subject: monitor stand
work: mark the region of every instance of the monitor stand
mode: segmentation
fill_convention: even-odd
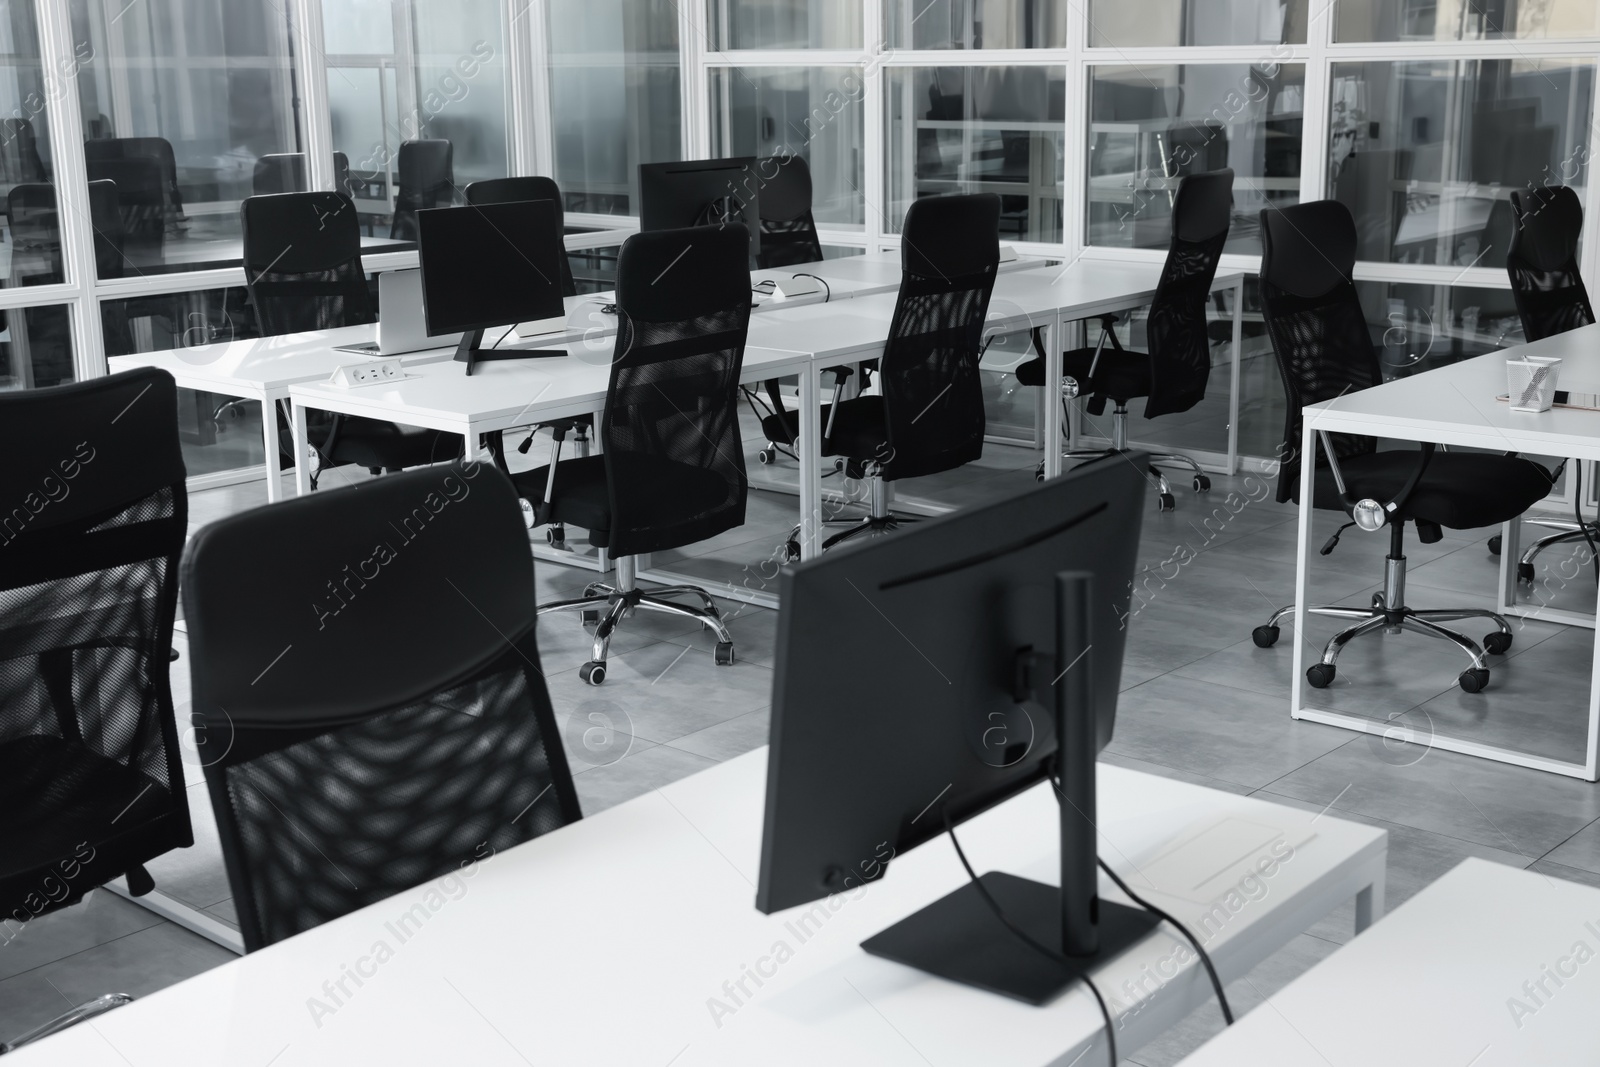
[[[567,350],[547,349],[503,349],[495,347],[483,348],[481,344],[485,329],[466,331],[458,344],[454,360],[466,364],[466,375],[471,377],[475,365],[484,362],[503,360],[514,360],[561,357],[568,355]]]
[[[1146,937],[1162,921],[1151,912],[1099,899],[1096,842],[1095,762],[1098,751],[1093,689],[1086,659],[1080,669],[1065,670],[1053,687],[1058,744],[1057,762],[1063,794],[1060,805],[1061,888],[1000,872],[989,872],[979,879],[1010,922],[1041,943],[1056,949],[1064,959],[1050,958],[1006,929],[971,882],[861,943],[864,951],[944,978],[1038,1005],[1049,1003],[1086,973]],[[1090,644],[1091,576],[1084,572],[1064,572],[1056,576],[1056,663],[1076,664]],[[1049,663],[1035,663],[1034,677],[1049,679]]]

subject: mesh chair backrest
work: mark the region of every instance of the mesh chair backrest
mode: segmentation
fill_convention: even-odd
[[[0,801],[7,825],[0,854],[0,915],[11,918],[21,896],[41,894],[44,876],[63,877],[56,865],[86,845],[94,860],[50,900],[60,904],[172,848],[192,843],[169,681],[169,657],[177,595],[176,567],[188,526],[184,467],[179,441],[176,385],[167,371],[142,369],[68,385],[0,394],[0,438],[10,442],[0,473]]]
[[[54,187],[50,185],[29,183],[13,186],[7,195],[7,215],[11,231],[12,248],[10,285],[36,285],[63,281],[63,271],[60,226]]]
[[[1569,187],[1553,186],[1511,192],[1510,199],[1515,220],[1505,264],[1527,341],[1534,341],[1597,321],[1580,274],[1577,257],[1583,214],[1578,195]]]
[[[0,175],[6,182],[44,182],[47,177],[43,163],[38,150],[35,132],[29,120],[20,118],[7,118],[0,121]]]
[[[252,181],[252,192],[257,195],[305,191],[308,187],[305,155],[301,153],[277,153],[262,156],[256,161]]]
[[[468,205],[478,205],[513,202],[547,200],[554,203],[556,214],[557,232],[565,233],[561,193],[557,184],[553,179],[543,176],[516,176],[504,178],[475,181],[467,185],[463,193]],[[576,296],[577,292],[567,253],[563,245],[559,261],[563,296]]]
[[[245,947],[254,950],[425,883],[442,882],[450,894],[474,862],[575,820],[580,813],[537,656],[534,576],[519,504],[507,478],[488,464],[452,464],[421,469],[246,512],[206,527],[192,539],[182,564],[184,607],[190,636],[196,729],[207,745],[206,777]]]
[[[887,431],[887,454],[853,459],[877,459],[884,479],[911,477],[952,469],[980,457],[986,425],[979,371],[983,328],[999,261],[998,229],[1000,201],[994,193],[935,197],[916,201],[908,209],[902,233],[902,281],[880,365]]]
[[[110,181],[116,185],[126,241],[145,247],[159,249],[163,242],[165,230],[165,197],[159,163],[152,159],[115,157],[106,159],[91,159],[86,162],[87,175],[91,182]]]
[[[692,544],[743,523],[748,485],[736,402],[751,304],[748,264],[749,233],[741,223],[728,225],[653,231],[630,237],[619,251],[616,300],[619,324],[601,430],[611,506],[610,553],[620,557]]]
[[[450,205],[453,198],[453,147],[451,141],[440,139],[407,140],[400,145],[397,161],[397,186],[394,217],[391,232],[392,239],[416,240],[416,214],[418,210]]]
[[[808,165],[803,157],[792,154],[759,159],[756,168],[760,184],[758,199],[760,238],[759,267],[772,268],[819,261],[823,255],[813,216],[813,185]]]
[[[360,228],[352,200],[335,192],[300,192],[248,197],[242,204],[243,266],[260,334],[266,336],[375,322],[360,256]]]
[[[1204,398],[1211,365],[1211,347],[1207,324],[1207,309],[1211,286],[1229,232],[1233,170],[1225,169],[1216,172],[1186,176],[1180,181],[1174,205],[1170,248],[1148,316],[1147,331],[1152,384],[1145,411],[1146,419],[1188,410]]]
[[[1263,249],[1260,288],[1265,324],[1277,358],[1288,402],[1288,408],[1277,497],[1280,503],[1291,499],[1300,473],[1301,408],[1381,383],[1379,363],[1353,281],[1357,236],[1350,210],[1337,201],[1318,201],[1289,207],[1264,209],[1260,214]],[[1329,436],[1339,457],[1374,452],[1376,444],[1371,438],[1335,433]]]
[[[91,225],[93,229],[97,277],[101,279],[122,277],[125,269],[124,245],[125,241],[125,228],[121,213],[119,194],[115,183],[110,181],[93,181],[88,183]]]
[[[85,154],[88,161],[146,159],[156,164],[164,211],[174,217],[182,208],[181,193],[178,186],[175,154],[170,141],[159,137],[130,137],[120,138],[91,139],[85,142]]]

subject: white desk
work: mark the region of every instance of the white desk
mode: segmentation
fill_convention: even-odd
[[[859,941],[963,883],[965,876],[947,842],[930,843],[893,861],[884,880],[824,903],[804,942],[791,931],[806,909],[765,916],[754,909],[767,754],[762,748],[496,856],[427,905],[423,886],[218,968],[18,1052],[15,1067],[50,1064],[90,1067],[418,1063],[638,1065],[642,1067],[773,1064],[894,1065],[1103,1063],[1104,1049],[1073,1059],[1103,1039],[1101,1017],[1090,996],[1078,988],[1042,1009],[961,986],[864,954]],[[1207,943],[1222,978],[1234,979],[1353,896],[1372,919],[1382,911],[1386,834],[1381,830],[1104,765],[1100,768],[1101,855],[1124,872],[1146,862],[1186,828],[1218,817],[1239,816],[1309,837]],[[1118,1034],[1119,1050],[1136,1050],[1213,994],[1194,957],[1133,1002],[1124,989],[1175,956],[1181,937],[1163,928],[1096,972],[1103,989],[1129,1010]],[[1044,784],[966,824],[962,843],[980,871],[1001,869],[1054,882],[1056,805]],[[370,972],[330,1016],[307,1007],[347,966]],[[707,1002],[757,966],[769,973],[731,1013],[714,1016]],[[402,945],[388,926],[418,903],[431,915]],[[1153,901],[1194,923],[1207,907],[1152,890]],[[771,956],[780,941],[793,951],[780,965]],[[393,956],[373,962],[378,941],[388,942]]]
[[[1293,982],[1182,1062],[1182,1067],[1410,1067],[1427,1064],[1485,1067],[1592,1067],[1600,1057],[1595,1013],[1600,1002],[1600,966],[1592,958],[1600,944],[1600,890],[1473,858],[1467,860]],[[1586,962],[1578,963],[1573,950],[1583,944]]]
[[[1504,360],[1530,354],[1563,357],[1562,380],[1600,380],[1600,325],[1591,325],[1535,343],[1514,347],[1305,407],[1300,455],[1313,456],[1314,434],[1326,431],[1589,461],[1600,460],[1600,412],[1559,408],[1543,413],[1517,412],[1495,398],[1508,390]],[[1432,732],[1427,741],[1434,747],[1594,781],[1600,780],[1600,645],[1597,641],[1590,693],[1587,738],[1581,762],[1559,760]],[[1501,612],[1593,627],[1595,617],[1517,602],[1516,563],[1520,555],[1521,520],[1503,526],[1499,582]],[[1391,732],[1396,724],[1305,705],[1306,641],[1294,641],[1293,717],[1380,735]],[[1302,464],[1295,631],[1305,633],[1309,564],[1316,546],[1312,544],[1314,464]]]

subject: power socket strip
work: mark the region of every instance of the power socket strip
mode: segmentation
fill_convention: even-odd
[[[823,292],[823,286],[814,278],[807,276],[798,276],[776,280],[771,296],[775,303]]]
[[[405,379],[406,375],[399,359],[385,359],[344,365],[337,368],[329,380],[330,384],[345,388],[350,388],[395,382]]]

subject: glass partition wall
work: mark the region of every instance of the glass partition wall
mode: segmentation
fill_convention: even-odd
[[[1595,67],[1600,48],[1600,0],[1089,0],[1081,5],[1002,0],[287,0],[282,5],[190,0],[0,0],[0,177],[5,181],[0,308],[8,313],[0,386],[22,387],[104,372],[106,355],[247,337],[254,328],[240,289],[238,203],[256,191],[340,187],[357,200],[370,273],[416,261],[395,209],[407,184],[408,143],[449,142],[447,172],[409,175],[437,203],[458,202],[468,182],[507,174],[550,173],[561,185],[570,228],[584,248],[585,288],[605,286],[617,242],[637,223],[639,163],[727,154],[799,154],[811,165],[818,223],[830,255],[896,249],[905,209],[915,198],[960,190],[999,193],[1005,239],[1059,258],[1160,260],[1169,237],[1172,197],[1183,175],[1227,165],[1237,174],[1226,266],[1256,268],[1260,212],[1328,196],[1356,215],[1365,312],[1395,374],[1492,349],[1520,338],[1503,271],[1510,190],[1562,182],[1589,206]],[[1244,459],[1270,457],[1282,430],[1280,388],[1250,287],[1245,291],[1238,438]],[[115,182],[125,237],[115,250],[96,245],[88,181]],[[1159,430],[1161,442],[1216,456],[1218,429],[1207,419]],[[1231,295],[1216,301],[1218,387],[1229,389]],[[198,425],[196,441],[230,434],[237,407]],[[225,468],[248,450],[221,447],[196,470]],[[1013,423],[1029,398],[997,382]],[[1138,312],[1118,326],[1128,341],[1144,336]],[[1582,266],[1597,274],[1595,242],[1584,241]]]

